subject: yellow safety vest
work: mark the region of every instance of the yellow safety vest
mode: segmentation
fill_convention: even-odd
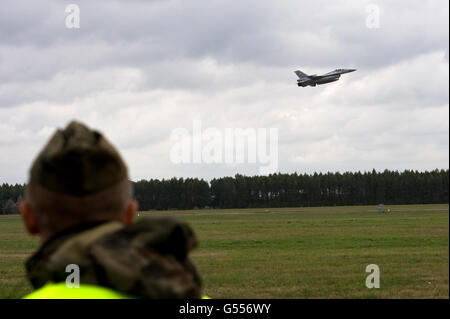
[[[68,288],[65,282],[57,283],[53,283],[49,282],[41,288],[31,293],[22,299],[131,299],[135,298],[135,297],[118,292],[109,288],[104,287],[95,285],[84,284],[80,284],[80,288]],[[201,299],[212,299],[205,295]]]
[[[48,283],[41,288],[24,297],[24,299],[129,299],[133,298],[133,297],[116,291],[108,288],[95,285],[81,284],[79,288],[74,287],[72,288],[67,287],[65,282],[59,283]]]

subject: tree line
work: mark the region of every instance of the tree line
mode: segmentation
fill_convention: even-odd
[[[402,172],[386,170],[382,172],[373,171],[364,173],[358,172],[337,173],[291,174],[272,174],[268,176],[250,176],[238,175],[214,179],[209,183],[203,180],[193,179],[174,178],[167,180],[144,180],[134,183],[135,189],[135,196],[142,210],[161,209],[188,209],[209,207],[218,208],[286,207],[351,205],[402,204],[416,204],[449,203],[449,169],[422,172],[406,170]]]
[[[24,193],[25,185],[18,184],[12,185],[4,183],[0,185],[0,214],[13,214],[18,213],[18,205],[23,197]]]
[[[237,175],[233,178],[228,177],[211,180],[212,207],[229,208],[268,207],[287,207],[361,205],[392,204],[416,204],[449,203],[449,174],[448,170],[434,170],[430,172],[422,172],[406,170],[402,172],[386,170],[382,172],[373,171],[364,173],[358,172],[335,173],[293,174],[275,174],[267,176],[256,176],[250,177],[241,175]]]
[[[402,172],[386,170],[382,172],[348,172],[344,173],[284,174],[279,173],[266,176],[246,176],[237,174],[233,177],[214,178],[210,183],[202,179],[194,178],[181,178],[141,180],[133,183],[135,199],[139,202],[140,210],[154,210],[212,208],[290,207],[356,205],[399,204],[418,204],[449,203],[449,170],[437,170],[421,172],[408,170]],[[25,185],[15,184],[16,185],[2,184],[0,188],[0,214],[6,214],[17,213],[18,204],[23,196]]]

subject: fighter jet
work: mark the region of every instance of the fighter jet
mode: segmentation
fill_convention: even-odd
[[[308,75],[299,70],[293,71],[299,78],[297,81],[298,86],[306,87],[307,86],[314,86],[331,82],[338,81],[342,73],[343,74],[351,72],[356,71],[356,69],[337,69],[322,75]]]

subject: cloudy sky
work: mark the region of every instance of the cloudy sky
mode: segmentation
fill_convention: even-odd
[[[103,132],[121,151],[129,166],[132,179],[183,177],[201,177],[207,179],[239,173],[250,175],[259,174],[260,163],[174,163],[169,156],[175,144],[170,134],[179,127],[193,133],[193,121],[200,121],[202,128],[215,128],[219,133],[229,129],[278,128],[278,171],[300,173],[397,169],[429,170],[449,167],[449,31],[448,0],[370,1],[268,1],[164,0],[156,1],[122,0],[73,1],[80,8],[80,28],[67,28],[66,22],[73,26],[73,11],[65,12],[69,2],[53,0],[32,1],[20,0],[0,0],[0,183],[26,183],[30,163],[57,127],[64,127],[70,120],[77,119]],[[309,74],[319,74],[337,68],[357,68],[356,72],[344,75],[340,81],[316,87],[297,88],[295,70],[299,69]]]

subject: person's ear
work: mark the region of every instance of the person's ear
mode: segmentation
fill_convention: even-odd
[[[24,200],[20,202],[19,206],[19,210],[23,221],[28,232],[33,235],[39,234],[40,232],[35,214],[31,207],[30,203],[25,200]]]
[[[124,214],[121,220],[125,225],[126,225],[130,224],[133,220],[135,216],[138,209],[138,204],[136,200],[131,200],[128,205]]]

